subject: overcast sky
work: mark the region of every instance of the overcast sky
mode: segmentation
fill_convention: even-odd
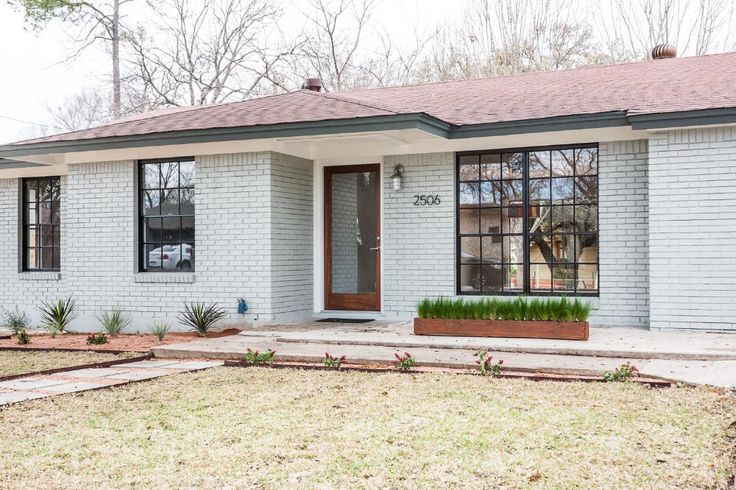
[[[102,44],[88,49],[74,60],[64,61],[75,49],[75,45],[60,21],[51,22],[43,30],[36,32],[27,27],[22,14],[9,5],[6,0],[0,0],[0,66],[2,70],[0,77],[0,144],[59,131],[53,124],[48,107],[58,107],[68,97],[84,89],[106,85],[110,75],[110,62]],[[395,44],[411,44],[415,41],[414,28],[425,37],[434,27],[444,22],[452,23],[461,21],[465,0],[379,0],[373,19],[376,24],[382,26]],[[297,11],[306,9],[307,0],[281,0],[287,13],[280,28],[287,33],[302,29],[304,19]],[[129,24],[140,22],[146,24],[144,2],[140,0],[125,6]],[[590,20],[597,16],[595,4],[589,0],[571,0],[576,4],[574,15]],[[733,7],[723,32],[736,36],[734,29],[728,26],[736,24]],[[590,22],[596,30],[607,30],[606,22]],[[684,4],[697,10],[697,3],[693,0],[691,4]]]
[[[100,48],[87,50],[76,60],[64,62],[65,58],[74,50],[74,46],[61,23],[53,22],[40,32],[31,31],[24,23],[23,15],[14,9],[5,1],[0,0],[0,65],[3,69],[0,78],[0,144],[34,136],[39,133],[39,125],[51,125],[48,108],[60,105],[65,98],[85,87],[100,85],[109,73],[109,59]],[[457,3],[445,0],[390,0],[379,5],[374,18],[391,33],[392,39],[413,39],[410,25],[430,26],[457,13]],[[59,132],[54,128],[50,128],[50,132]]]

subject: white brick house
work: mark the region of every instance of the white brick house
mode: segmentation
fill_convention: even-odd
[[[0,147],[0,305],[18,306],[34,316],[40,302],[73,296],[82,310],[73,327],[93,330],[97,313],[116,307],[131,313],[139,326],[163,319],[174,322],[185,301],[217,302],[229,310],[231,322],[274,322],[337,310],[367,312],[389,318],[411,317],[418,299],[429,296],[578,296],[594,303],[592,324],[736,331],[736,83],[736,53],[590,68],[560,72],[330,94],[307,90],[231,104],[154,112],[100,127]],[[248,303],[247,315],[237,314],[238,299]],[[401,170],[399,190],[391,176]]]

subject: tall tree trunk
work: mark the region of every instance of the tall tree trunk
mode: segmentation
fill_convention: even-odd
[[[112,20],[112,53],[113,87],[113,113],[116,118],[120,116],[121,110],[121,91],[120,70],[119,47],[120,42],[119,23],[119,0],[114,0],[113,4],[114,8]]]

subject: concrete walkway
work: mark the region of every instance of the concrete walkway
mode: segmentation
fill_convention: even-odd
[[[247,348],[264,351],[270,349],[277,351],[277,359],[320,363],[326,351],[334,355],[346,355],[350,361],[364,363],[387,362],[393,360],[395,352],[409,351],[421,364],[458,367],[474,367],[474,353],[481,348],[490,350],[497,359],[503,359],[506,367],[523,370],[569,374],[599,375],[628,361],[637,366],[644,375],[724,387],[736,387],[736,335],[689,332],[652,332],[641,329],[620,328],[592,329],[589,342],[528,339],[501,339],[458,337],[414,336],[411,332],[411,323],[377,321],[363,324],[339,324],[307,322],[271,326],[245,331],[239,335],[163,346],[152,351],[157,358],[182,358],[241,359]]]
[[[32,399],[109,387],[135,381],[141,381],[178,373],[195,371],[221,365],[221,362],[203,361],[146,360],[127,363],[117,364],[111,367],[82,369],[62,372],[46,375],[36,375],[0,382],[0,406]]]

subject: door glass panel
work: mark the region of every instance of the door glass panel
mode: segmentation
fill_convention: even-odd
[[[332,293],[343,294],[370,294],[376,292],[377,250],[372,250],[379,245],[378,219],[376,206],[377,172],[336,173],[331,176],[331,233],[330,240],[332,263],[331,271]]]

